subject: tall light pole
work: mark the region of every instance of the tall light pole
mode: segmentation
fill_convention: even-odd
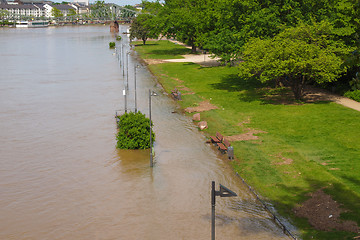
[[[129,67],[128,60],[130,53],[131,52],[126,52],[126,90],[129,90],[128,83],[128,74],[129,76],[128,71]]]
[[[237,194],[224,186],[220,184],[220,190],[218,191],[215,190],[215,181],[212,181],[211,200],[212,209],[211,216],[212,220],[211,227],[211,240],[215,240],[215,210],[216,200],[216,196],[225,197],[232,197],[237,196]]]
[[[137,88],[136,75],[136,71],[138,67],[139,69],[139,65],[134,65],[134,83],[135,87],[134,85],[135,93],[135,113],[137,113]]]
[[[157,96],[157,95],[153,90],[152,92],[149,88],[149,114],[150,130],[150,167],[153,167],[153,154],[152,137],[152,129],[151,112],[151,97],[153,96]]]
[[[121,45],[122,49],[121,54],[122,52],[121,56],[122,60],[123,76],[124,77],[125,76],[124,67],[125,67],[124,64],[124,45],[123,44]]]

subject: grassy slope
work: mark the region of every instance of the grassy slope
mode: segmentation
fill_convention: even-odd
[[[252,82],[247,82],[237,77],[237,69],[225,67],[203,68],[196,64],[188,63],[165,63],[149,67],[168,91],[179,85],[184,85],[194,91],[197,95],[183,95],[183,100],[179,103],[184,107],[193,106],[205,99],[218,106],[219,110],[213,110],[201,114],[203,120],[207,120],[209,125],[208,134],[214,134],[217,130],[225,135],[233,135],[243,133],[248,128],[258,129],[267,132],[259,134],[261,140],[248,142],[232,142],[237,160],[233,164],[234,168],[259,192],[273,203],[281,214],[291,216],[303,232],[303,237],[306,239],[313,235],[317,239],[341,239],[354,237],[353,233],[329,232],[321,232],[313,230],[304,220],[294,218],[292,208],[307,199],[307,194],[322,188],[351,212],[342,215],[343,219],[356,220],[360,225],[360,150],[359,145],[360,113],[354,110],[346,108],[334,103],[323,103],[299,105],[273,105],[262,99],[262,95],[267,91],[258,91],[259,84]],[[274,165],[284,160],[280,156],[293,159],[293,163],[289,165]],[[179,83],[176,79],[181,79],[184,83]],[[246,122],[241,126],[237,125],[242,122]]]
[[[143,58],[148,59],[179,59],[184,58],[180,55],[190,54],[191,53],[191,49],[184,48],[184,47],[180,45],[176,45],[173,43],[169,41],[147,41],[145,45],[142,45],[142,42],[143,41],[136,41],[132,43],[136,46],[137,46],[141,45],[143,47],[139,48],[136,48],[136,50]]]

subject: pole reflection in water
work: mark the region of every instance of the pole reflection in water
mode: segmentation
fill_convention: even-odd
[[[137,109],[144,113],[148,112],[148,89],[155,89],[159,96],[152,99],[153,129],[156,134],[154,168],[149,168],[149,150],[133,151],[116,150],[114,111],[124,104],[121,93],[125,80],[112,49],[108,50],[108,43],[114,40],[107,26],[90,27],[71,27],[36,29],[0,29],[0,160],[1,164],[0,185],[0,239],[195,239],[210,239],[211,225],[210,210],[210,181],[223,184],[237,193],[240,197],[218,200],[216,208],[216,234],[223,239],[287,239],[223,160],[212,148],[204,143],[205,139],[189,119],[181,114],[171,114],[177,106],[157,88],[153,78],[147,70],[142,68],[137,69]],[[134,99],[134,81],[129,81],[129,99]],[[125,34],[122,41],[124,48],[120,51],[124,53],[130,48]],[[130,55],[129,67],[137,63]],[[128,109],[133,109],[134,101],[129,101]],[[119,32],[126,32],[123,24]],[[133,71],[128,71],[131,80]]]

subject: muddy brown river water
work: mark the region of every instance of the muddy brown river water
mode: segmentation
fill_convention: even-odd
[[[114,118],[115,110],[123,108],[124,100],[122,93],[124,82],[115,51],[108,48],[108,42],[116,40],[109,32],[109,26],[77,26],[71,27],[32,29],[0,29],[0,239],[126,239],[210,239],[211,229],[210,215],[211,211],[210,191],[212,181],[223,184],[239,195],[233,198],[217,198],[216,213],[216,239],[289,239],[275,223],[233,172],[221,155],[205,143],[205,138],[196,128],[190,119],[179,113],[171,113],[177,110],[175,103],[163,93],[145,67],[137,68],[137,91],[138,109],[148,115],[148,88],[158,92],[158,96],[152,98],[152,116],[156,135],[154,167],[149,168],[149,151],[125,151],[115,149],[116,126]],[[130,108],[134,107],[134,72],[129,70],[129,88],[128,104]],[[129,58],[129,69],[138,63],[132,54]],[[125,26],[121,26],[121,32],[125,30]],[[123,42],[128,42],[124,35]]]

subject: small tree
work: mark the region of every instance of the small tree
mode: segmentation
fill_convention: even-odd
[[[346,69],[343,65],[342,56],[349,52],[349,49],[343,45],[338,41],[332,41],[330,37],[332,28],[330,24],[324,22],[311,26],[302,24],[297,27],[287,29],[276,36],[272,39],[260,40],[262,39],[252,39],[244,46],[243,59],[245,61],[240,64],[240,76],[245,77],[250,77],[254,76],[258,77],[261,82],[265,82],[275,80],[291,88],[296,99],[301,99],[303,96],[303,89],[305,84],[313,82],[320,83],[331,82],[335,81]]]
[[[117,148],[124,149],[146,149],[150,148],[150,141],[149,137],[150,133],[150,126],[149,119],[144,116],[146,115],[139,112],[135,113],[131,111],[130,113],[126,113],[119,117],[118,127],[119,131],[117,135]],[[153,142],[155,139],[155,135],[152,130]]]
[[[142,40],[144,45],[145,45],[148,38],[157,38],[159,34],[156,32],[156,28],[151,24],[153,24],[154,16],[147,14],[139,14],[133,21],[130,28],[130,39],[136,39],[134,38],[140,39]]]

